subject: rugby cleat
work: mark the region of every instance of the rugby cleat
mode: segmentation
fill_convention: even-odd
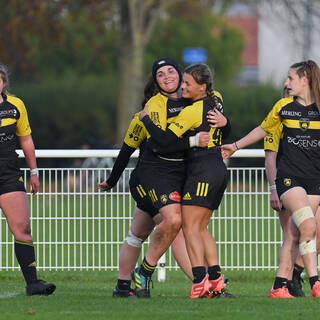
[[[269,294],[269,298],[293,298],[295,297],[290,294],[288,289],[285,285],[280,288],[276,289],[275,289],[272,287]]]
[[[226,284],[228,280],[226,282],[222,273],[219,278],[215,280],[209,280],[211,284],[213,292],[221,292],[226,288]]]
[[[312,289],[312,296],[318,298],[320,298],[320,282],[318,279],[313,286]]]
[[[53,293],[55,291],[56,287],[53,283],[46,283],[45,281],[41,280],[37,280],[31,283],[26,286],[26,294],[27,296],[38,295],[49,295]]]
[[[221,274],[221,275],[218,279],[214,280],[209,280],[212,286],[212,298],[236,298],[236,296],[228,292],[227,293],[226,287],[228,282],[228,278],[225,278],[223,274]]]
[[[287,284],[289,292],[292,296],[297,297],[305,297],[305,294],[302,288],[302,284],[303,280],[300,275],[295,275],[294,273],[292,281],[288,281],[288,284]]]
[[[190,299],[205,298],[210,298],[212,295],[211,290],[212,292],[212,286],[207,276],[199,283],[195,283],[193,284],[191,289],[191,293],[189,297]]]
[[[136,296],[134,290],[131,289],[127,290],[122,290],[117,287],[119,286],[116,286],[113,291],[113,292],[112,296],[116,298],[136,298]]]
[[[145,276],[140,273],[140,267],[138,267],[134,269],[132,273],[132,280],[134,281],[135,285],[135,293],[138,298],[151,298],[150,291],[150,284],[152,284],[152,282],[151,277],[149,277]]]

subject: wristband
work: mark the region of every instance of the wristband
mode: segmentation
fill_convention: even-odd
[[[236,149],[239,150],[239,149],[236,142],[234,142]]]
[[[270,185],[269,188],[270,191],[275,190],[276,190],[276,185],[274,184],[272,185]]]
[[[199,146],[200,133],[199,131],[196,135],[192,136],[189,137],[189,144],[190,148],[197,147]]]
[[[30,175],[37,175],[38,177],[38,169],[36,168],[30,170]]]

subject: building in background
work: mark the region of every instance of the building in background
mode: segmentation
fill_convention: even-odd
[[[227,12],[227,19],[232,23],[238,26],[244,33],[246,41],[246,46],[243,55],[243,67],[239,79],[239,83],[269,82],[281,87],[286,77],[288,69],[293,63],[309,59],[315,60],[320,65],[320,1],[306,0],[302,1],[298,0],[292,0],[289,5],[286,1],[274,1],[267,0],[250,4],[240,1],[232,5]]]

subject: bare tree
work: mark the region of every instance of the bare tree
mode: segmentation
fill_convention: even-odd
[[[128,123],[128,119],[136,112],[139,105],[142,94],[143,62],[145,50],[148,43],[161,14],[171,5],[181,0],[121,0],[118,1],[120,18],[120,39],[121,43],[120,54],[120,80],[121,86],[120,95],[118,100],[117,133],[117,142],[123,139]]]

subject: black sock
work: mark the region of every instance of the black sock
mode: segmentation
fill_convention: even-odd
[[[37,280],[36,269],[35,253],[34,250],[33,242],[21,241],[17,241],[16,239],[14,246],[15,250],[15,254],[21,269],[24,277],[27,284],[29,284],[34,281]]]
[[[214,280],[218,279],[221,275],[221,269],[219,265],[216,265],[208,267],[209,280]]]
[[[288,279],[279,277],[276,277],[275,279],[273,288],[276,289],[282,288],[283,286],[287,286],[288,282]]]
[[[124,280],[118,279],[117,283],[117,287],[121,290],[130,290],[131,288],[131,280]]]
[[[294,264],[293,274],[299,276],[300,276],[304,269],[304,268],[298,265],[299,264]]]
[[[143,261],[140,267],[140,271],[142,275],[147,277],[151,277],[152,275],[155,270],[156,266],[153,266],[148,263],[145,257],[144,257]]]
[[[317,274],[316,276],[310,277],[309,280],[310,286],[312,290],[314,283],[315,285],[315,282],[319,280],[319,278]]]
[[[206,274],[206,268],[203,266],[197,266],[199,267],[194,267],[193,266],[192,271],[194,278],[193,283],[199,283],[205,278]]]

